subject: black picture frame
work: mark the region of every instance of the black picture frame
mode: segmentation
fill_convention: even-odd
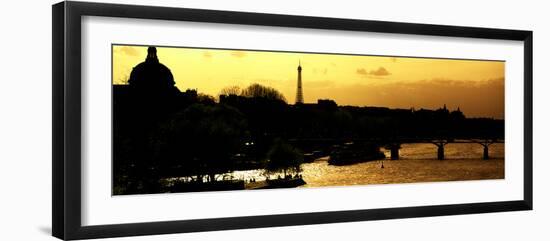
[[[532,170],[532,111],[533,35],[532,31],[451,26],[345,19],[239,12],[112,4],[81,2],[61,2],[53,5],[53,42],[52,47],[53,55],[53,157],[52,232],[55,237],[65,240],[175,233],[299,225],[436,216],[510,211],[533,210]],[[81,221],[81,97],[81,20],[82,16],[94,16],[220,23],[336,30],[364,31],[369,32],[474,38],[523,41],[524,45],[524,189],[523,199],[497,202],[472,203],[411,207],[307,213],[173,221],[89,226],[82,226]]]

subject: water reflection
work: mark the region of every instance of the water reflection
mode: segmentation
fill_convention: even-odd
[[[380,168],[382,160],[343,166],[328,165],[327,161],[328,157],[321,158],[312,163],[302,164],[302,175],[307,184],[301,187],[343,186],[348,185],[395,183],[468,180],[495,179],[504,179],[504,144],[498,143],[491,145],[489,151],[491,160],[482,160],[483,150],[482,146],[474,143],[462,144],[451,144],[445,146],[445,161],[437,160],[436,146],[432,144],[404,144],[400,150],[400,160],[394,161],[389,160],[389,150],[384,150],[386,157],[384,161],[384,168]],[[264,181],[263,170],[248,170],[246,171],[237,171],[230,173],[234,178],[246,180]]]

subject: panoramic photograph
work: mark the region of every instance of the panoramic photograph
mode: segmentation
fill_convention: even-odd
[[[505,61],[495,60],[432,58],[421,56],[384,56],[332,53],[317,53],[130,45],[113,44],[112,49],[112,195],[145,194],[289,188],[334,187],[361,185],[505,179],[505,104]]]

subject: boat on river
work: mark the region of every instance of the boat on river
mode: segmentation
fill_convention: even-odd
[[[271,179],[267,180],[268,186],[268,188],[291,188],[301,186],[306,184],[306,183],[301,176],[294,176],[296,177],[291,177],[276,179]]]

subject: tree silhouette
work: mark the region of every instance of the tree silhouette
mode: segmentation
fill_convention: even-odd
[[[245,97],[254,98],[263,98],[273,100],[280,100],[286,103],[286,99],[285,99],[284,95],[277,90],[271,87],[268,87],[255,83],[242,90],[241,95]]]
[[[239,86],[227,86],[222,89],[219,94],[222,95],[228,96],[231,95],[239,95],[241,94],[241,90]]]
[[[292,146],[281,139],[276,139],[268,153],[268,157],[265,169],[268,173],[280,172],[281,170],[286,178],[288,172],[295,174],[301,172],[301,167],[300,167],[303,162],[303,154],[297,149]]]
[[[240,112],[234,108],[223,105],[217,105],[213,106],[201,104],[193,104],[183,111],[176,113],[174,117],[164,124],[155,139],[159,139],[163,140],[156,143],[156,158],[165,161],[163,165],[167,170],[176,167],[177,171],[176,176],[198,176],[197,180],[202,181],[202,176],[207,174],[209,181],[216,181],[216,174],[224,173],[233,170],[233,165],[231,156],[239,150],[246,136],[246,121]]]

